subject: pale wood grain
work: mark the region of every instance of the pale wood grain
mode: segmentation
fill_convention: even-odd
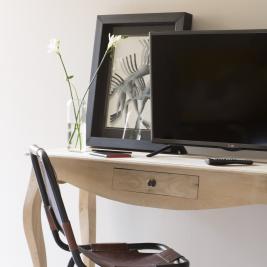
[[[251,166],[219,167],[210,166],[205,163],[204,158],[198,157],[160,155],[154,158],[146,158],[144,153],[134,153],[134,158],[124,159],[106,159],[89,156],[85,153],[68,153],[63,150],[48,152],[57,173],[59,182],[65,182],[81,188],[80,203],[80,217],[82,242],[86,243],[95,242],[96,227],[95,195],[126,203],[150,207],[180,210],[192,210],[222,208],[245,205],[260,204],[267,204],[267,164],[257,163]],[[33,261],[35,267],[46,267],[46,259],[40,219],[40,198],[32,175],[29,185],[24,208],[24,226]],[[159,185],[159,189],[144,189],[148,178],[156,176]],[[120,175],[114,186],[113,173],[119,169],[127,169],[126,173]],[[122,185],[128,187],[123,189]]]
[[[230,172],[260,174],[267,174],[267,163],[265,163],[255,160],[256,164],[249,166],[211,166],[206,163],[206,157],[202,156],[190,155],[176,155],[160,154],[154,157],[146,157],[146,153],[138,152],[133,152],[132,157],[130,158],[106,158],[98,157],[91,155],[86,152],[82,153],[69,152],[65,149],[58,149],[54,150],[48,150],[49,156],[57,158],[67,159],[71,159],[84,160],[92,162],[121,164],[125,165],[126,164],[130,166],[160,166],[170,168],[179,166],[185,168],[190,169],[194,168],[195,169],[211,171],[215,169],[219,172]]]
[[[128,162],[116,164],[108,161],[98,161],[64,158],[51,158],[59,174],[59,178],[64,176],[64,181],[79,187],[85,190],[107,198],[127,203],[144,206],[171,209],[183,210],[187,209],[192,210],[220,208],[256,204],[267,204],[267,190],[266,186],[267,180],[267,167],[265,174],[259,173],[248,172],[244,166],[238,167],[239,171],[229,171],[226,167],[224,172],[219,168],[200,169],[192,165],[191,168],[180,166],[170,166],[158,165],[153,166],[140,163],[132,164],[128,164]],[[168,195],[146,194],[142,192],[136,192],[114,190],[112,176],[115,168],[128,169],[133,169],[133,166],[136,171],[180,174],[199,177],[199,186],[197,199],[193,199]]]
[[[114,168],[113,173],[113,190],[120,190],[134,192],[172,196],[195,199],[197,198],[199,181],[199,177],[195,175],[189,175],[181,174],[143,171],[130,169],[124,169]],[[150,187],[148,183],[152,180],[155,181],[155,185]]]
[[[96,241],[96,195],[92,193],[87,192],[89,191],[80,190],[79,201],[79,206],[80,226],[81,240],[82,244],[86,245],[88,244],[95,243]],[[94,267],[94,263],[87,258],[84,257],[84,262],[87,266]]]
[[[35,177],[32,171],[24,204],[23,215],[24,230],[28,245],[30,251],[33,264],[34,267],[46,267],[47,265],[45,248],[43,235],[41,223],[41,200],[39,191]]]

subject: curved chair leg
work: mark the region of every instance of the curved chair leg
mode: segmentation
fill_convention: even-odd
[[[72,259],[70,259],[68,264],[67,267],[74,267],[74,261],[72,257],[70,258]]]

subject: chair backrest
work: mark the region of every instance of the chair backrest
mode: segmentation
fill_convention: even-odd
[[[66,238],[68,243],[67,250],[69,250],[75,254],[75,258],[77,256],[78,248],[72,229],[70,222],[67,215],[63,201],[61,196],[60,189],[58,185],[55,171],[45,150],[35,145],[30,147],[30,154],[35,174],[40,191],[46,213],[50,227],[53,233],[53,235],[59,231],[63,233]],[[62,247],[59,243],[59,245],[64,249],[64,243]],[[55,241],[58,243],[58,240]]]

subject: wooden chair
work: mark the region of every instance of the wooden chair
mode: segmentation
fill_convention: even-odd
[[[73,267],[75,265],[79,267],[86,267],[81,258],[81,254],[84,255],[97,264],[102,267],[185,267],[189,267],[189,262],[186,258],[167,246],[165,245],[154,243],[133,243],[129,244],[125,243],[95,244],[84,245],[78,246],[75,239],[70,222],[67,215],[56,178],[56,174],[54,169],[45,150],[35,145],[30,147],[30,155],[40,191],[48,221],[54,238],[59,247],[71,253],[71,259],[69,260],[68,267]],[[62,241],[59,235],[60,231],[66,238],[67,244]],[[150,250],[150,252],[145,252],[145,250]]]

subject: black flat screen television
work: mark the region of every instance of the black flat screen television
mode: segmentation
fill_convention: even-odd
[[[242,149],[267,150],[267,30],[241,30],[237,31],[193,31],[169,33],[150,33],[151,57],[152,118],[152,141],[156,143],[214,147],[219,147],[227,149]]]

